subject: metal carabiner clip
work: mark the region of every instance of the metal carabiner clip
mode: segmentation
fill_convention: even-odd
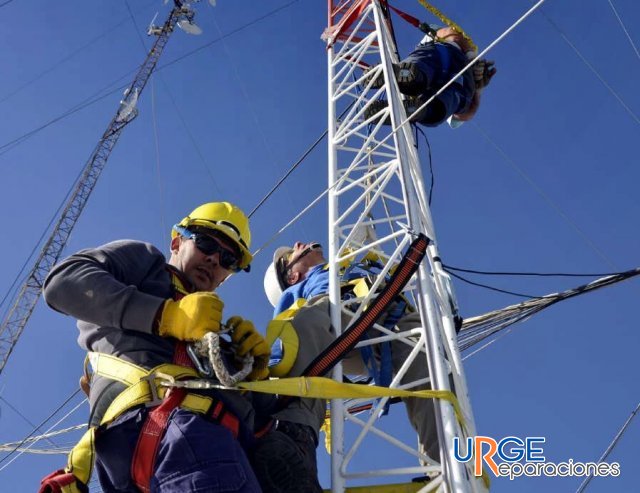
[[[208,378],[212,378],[214,375],[214,371],[211,364],[208,359],[200,358],[196,351],[195,347],[191,344],[186,344],[186,351],[199,374],[204,377]]]

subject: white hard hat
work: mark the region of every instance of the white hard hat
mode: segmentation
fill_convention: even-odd
[[[294,249],[288,246],[278,247],[274,253],[272,262],[266,270],[264,278],[264,290],[272,306],[275,307],[280,299],[283,292],[287,288],[281,276],[283,273],[278,271],[278,265],[284,257],[288,256]]]

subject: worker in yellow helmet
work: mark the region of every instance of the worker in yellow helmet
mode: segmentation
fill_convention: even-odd
[[[235,352],[230,358],[253,357],[249,379],[266,379],[269,347],[250,321],[235,316],[222,325],[223,303],[213,291],[227,278],[236,272],[249,270],[252,259],[249,249],[251,240],[248,218],[238,207],[225,201],[202,204],[173,227],[169,260],[152,244],[124,239],[75,253],[54,267],[45,282],[44,293],[49,306],[78,320],[80,346],[87,351],[93,372],[88,390],[90,405],[90,429],[71,454],[68,466],[43,480],[41,492],[86,492],[93,461],[104,491],[134,492],[161,491],[233,491],[251,493],[262,491],[248,461],[248,452],[253,448],[254,408],[247,397],[236,392],[212,390],[193,392],[165,386],[172,381],[198,377],[199,360],[189,349],[190,342],[201,340],[208,333],[229,329]]]

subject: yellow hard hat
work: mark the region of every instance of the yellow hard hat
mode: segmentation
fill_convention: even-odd
[[[180,221],[173,229],[171,234],[173,239],[179,234],[176,228],[176,226],[186,228],[196,226],[213,230],[221,233],[235,244],[242,254],[242,258],[239,267],[244,270],[248,271],[253,257],[249,251],[251,236],[248,219],[242,210],[233,204],[226,202],[212,202],[201,205],[195,209],[186,217]]]

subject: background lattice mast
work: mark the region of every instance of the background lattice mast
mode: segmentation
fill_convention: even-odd
[[[149,32],[158,36],[128,89],[118,109],[88,160],[76,185],[58,219],[52,232],[46,241],[34,265],[28,274],[0,327],[0,373],[2,372],[39,299],[46,276],[59,259],[71,233],[85,206],[123,130],[137,115],[136,104],[160,57],[178,20],[187,14],[192,14],[191,10],[176,0],[175,5],[162,27],[152,27]]]

